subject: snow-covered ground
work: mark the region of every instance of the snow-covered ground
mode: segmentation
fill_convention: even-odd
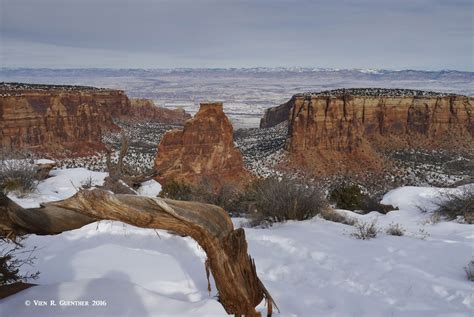
[[[430,222],[430,213],[422,213],[417,206],[430,207],[443,189],[420,187],[402,187],[387,193],[382,201],[401,208],[384,215],[374,212],[362,216],[345,210],[338,211],[361,221],[376,221],[381,231],[376,239],[358,240],[351,236],[354,227],[327,221],[317,217],[307,221],[278,224],[268,229],[246,228],[250,254],[255,258],[258,274],[273,296],[281,311],[280,316],[471,316],[474,309],[474,283],[467,281],[463,268],[474,256],[474,226],[455,222]],[[209,296],[204,266],[205,254],[193,240],[172,235],[164,231],[137,228],[117,222],[103,221],[55,236],[29,236],[25,242],[27,247],[37,246],[35,268],[22,268],[41,272],[36,286],[0,301],[0,316],[226,316],[225,311],[216,299],[216,289],[214,285]],[[99,185],[106,174],[90,172],[84,169],[53,170],[52,177],[40,183],[37,193],[26,198],[11,197],[24,207],[32,207],[43,201],[61,199],[72,195],[83,181],[92,176]],[[399,223],[407,233],[401,237],[387,235],[383,232],[391,223]],[[142,186],[142,194],[156,195],[160,188],[156,182]],[[89,306],[61,306],[60,300],[67,301],[89,301]],[[47,301],[47,306],[36,306],[35,301]],[[245,219],[234,219],[235,226],[239,226]],[[58,306],[50,305],[52,299]]]

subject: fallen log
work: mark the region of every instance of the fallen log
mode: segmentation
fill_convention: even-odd
[[[194,239],[203,249],[207,256],[206,267],[213,275],[218,292],[218,299],[228,314],[251,316],[258,316],[255,307],[265,298],[267,303],[267,317],[272,315],[273,299],[257,275],[254,261],[247,252],[247,244],[243,228],[235,229],[227,213],[219,207],[207,204],[123,194],[115,194],[101,189],[81,190],[70,198],[60,201],[44,203],[38,208],[24,209],[0,192],[0,236],[11,238],[27,234],[52,235],[79,228],[90,223],[101,220],[114,220],[145,228],[168,230],[180,235],[187,235]]]

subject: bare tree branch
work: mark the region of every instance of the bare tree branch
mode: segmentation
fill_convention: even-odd
[[[265,297],[268,305],[268,316],[271,315],[273,299],[257,276],[254,260],[248,255],[244,229],[235,229],[229,217],[224,210],[214,205],[124,194],[115,194],[99,189],[81,191],[72,197],[61,201],[43,203],[40,208],[24,209],[0,193],[0,234],[4,236],[13,236],[31,233],[46,235],[51,235],[78,228],[90,223],[101,220],[118,220],[141,228],[163,229],[192,237],[203,249],[207,255],[207,265],[214,278],[219,296],[219,300],[228,314],[256,316],[255,308]]]

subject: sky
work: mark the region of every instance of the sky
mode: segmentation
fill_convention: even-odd
[[[474,71],[473,53],[474,49],[474,0],[286,0],[30,0],[1,0],[0,62],[3,67],[65,68],[72,67],[146,68],[273,67],[369,68],[437,70],[446,69]]]

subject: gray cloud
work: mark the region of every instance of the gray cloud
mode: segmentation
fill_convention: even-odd
[[[453,0],[362,0],[358,1],[302,0],[173,0],[2,0],[2,14],[1,25],[2,45],[1,56],[3,66],[64,67],[240,67],[263,66],[301,66],[347,68],[385,68],[450,69],[473,70],[473,1]]]

